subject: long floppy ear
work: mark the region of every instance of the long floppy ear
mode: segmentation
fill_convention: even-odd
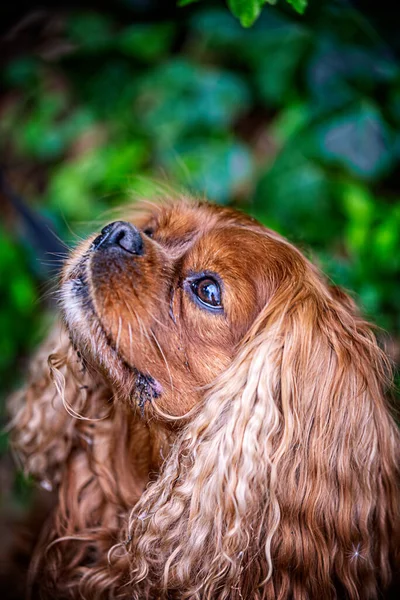
[[[186,428],[167,461],[162,475],[143,495],[130,516],[125,547],[131,562],[133,598],[145,597],[152,589],[185,591],[181,598],[256,599],[281,599],[336,598],[335,588],[351,600],[375,598],[388,584],[399,543],[398,433],[383,396],[391,370],[368,325],[356,314],[352,301],[344,294],[327,286],[309,264],[300,283],[289,282],[278,290],[255,323],[234,363],[217,382],[198,415]]]
[[[34,475],[47,490],[60,482],[61,472],[79,434],[76,425],[90,417],[100,417],[96,412],[96,397],[100,395],[101,385],[89,375],[77,353],[72,346],[66,331],[62,326],[55,326],[31,363],[28,381],[24,388],[10,398],[8,406],[12,419],[10,424],[11,434],[11,445],[22,465],[25,472]],[[101,406],[104,413],[104,399]]]

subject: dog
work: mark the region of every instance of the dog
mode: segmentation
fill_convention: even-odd
[[[112,222],[75,248],[64,265],[60,286],[62,324],[55,327],[32,363],[29,382],[10,402],[13,419],[12,444],[26,471],[57,494],[57,504],[43,528],[30,568],[30,586],[32,598],[268,600],[367,600],[381,597],[398,565],[400,527],[399,510],[399,434],[387,400],[391,379],[390,363],[350,296],[336,287],[290,242],[246,215],[229,208],[178,198],[127,212],[124,220]]]

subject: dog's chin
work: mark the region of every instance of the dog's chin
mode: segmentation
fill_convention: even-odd
[[[112,389],[116,398],[128,401],[131,406],[139,409],[143,417],[151,407],[152,401],[158,398],[162,391],[159,383],[151,376],[141,372],[133,366],[128,364],[119,354],[110,337],[104,329],[95,311],[83,267],[77,276],[63,281],[61,288],[61,305],[64,321],[70,336],[71,341],[87,369],[100,373]]]

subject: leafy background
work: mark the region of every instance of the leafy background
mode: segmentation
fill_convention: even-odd
[[[30,11],[3,39],[0,80],[0,183],[0,418],[5,422],[4,398],[23,380],[28,358],[48,329],[55,303],[47,292],[63,246],[49,232],[50,228],[67,244],[75,243],[78,236],[98,229],[98,221],[107,221],[106,211],[139,196],[150,197],[160,189],[158,179],[219,203],[240,207],[295,242],[318,263],[334,281],[351,291],[368,317],[382,328],[379,335],[397,364],[400,357],[400,176],[400,74],[398,60],[400,41],[390,16],[377,30],[347,0],[312,0],[301,17],[293,8],[304,10],[305,0],[266,2],[259,0],[182,1],[178,9],[175,0],[106,0],[78,8]],[[32,513],[39,525],[37,494],[28,480],[15,472],[6,453],[7,435],[3,433],[0,445],[1,514],[0,531],[0,585],[8,585],[9,600],[23,598],[21,570],[13,578],[4,557],[15,535],[15,522]]]
[[[41,216],[69,244],[75,233],[84,235],[107,210],[137,195],[151,196],[157,188],[152,178],[160,178],[219,203],[239,206],[292,240],[313,256],[335,282],[352,291],[366,315],[391,334],[386,341],[394,361],[399,359],[400,313],[400,183],[398,173],[400,153],[400,73],[395,49],[349,2],[336,0],[311,2],[303,15],[305,0],[272,2],[228,0],[232,12],[247,26],[258,16],[253,26],[245,29],[222,1],[182,1],[179,9],[174,1],[118,0],[103,7],[31,12],[6,40],[8,45],[2,59],[0,110],[0,149],[2,169],[12,188],[24,199],[24,206]],[[40,261],[40,246],[4,194],[0,235],[0,373],[3,395],[20,382],[29,353],[45,333],[50,304],[45,292],[52,255]],[[253,16],[239,6],[254,7]]]

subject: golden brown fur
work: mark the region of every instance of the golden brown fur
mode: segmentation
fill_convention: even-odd
[[[64,325],[54,330],[33,364],[30,383],[13,401],[14,445],[26,469],[48,486],[58,487],[58,506],[44,529],[31,566],[33,597],[65,598],[330,600],[341,596],[353,600],[372,600],[385,590],[398,563],[399,538],[398,433],[384,398],[390,382],[390,367],[368,324],[360,317],[350,297],[327,283],[319,271],[289,242],[249,218],[231,210],[182,200],[146,209],[124,219],[138,225],[142,247],[135,255],[115,246],[99,247],[104,237],[92,237],[75,250],[64,268],[60,290]],[[223,310],[208,310],[193,295],[199,272],[221,281]]]

